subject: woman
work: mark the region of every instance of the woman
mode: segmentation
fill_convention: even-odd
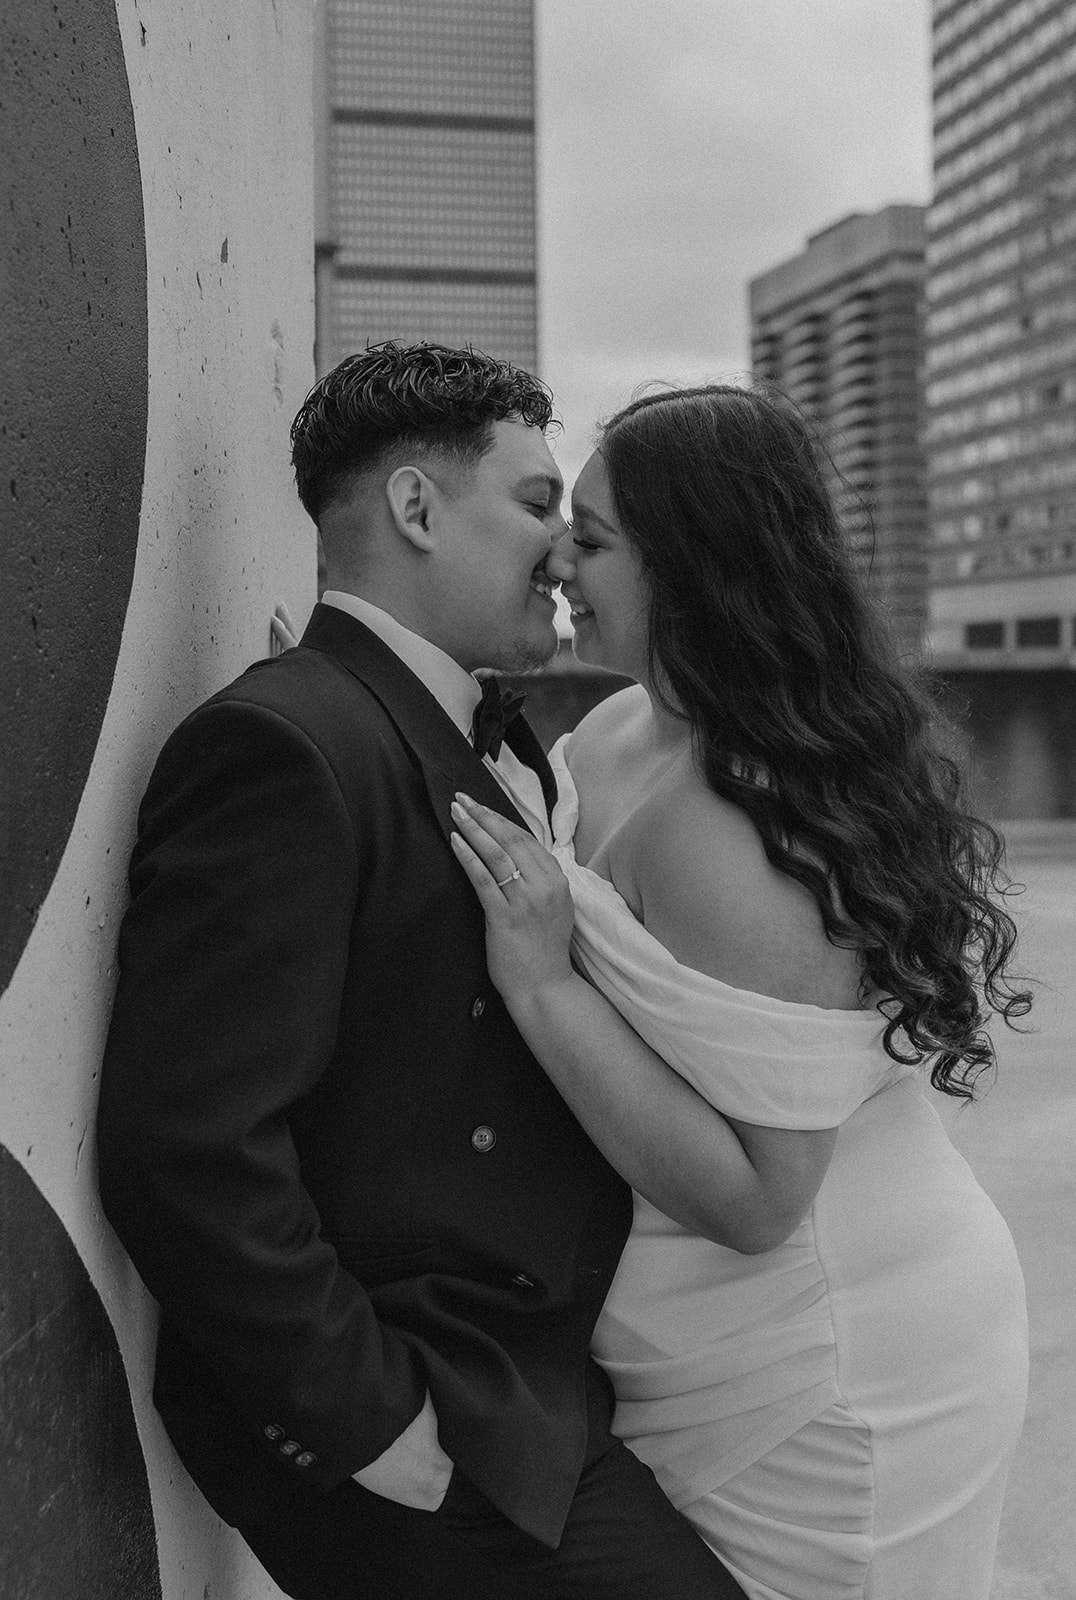
[[[935,1088],[966,1099],[993,1056],[984,1021],[1026,1013],[1030,1000],[1005,982],[1014,926],[996,901],[1000,841],[959,809],[956,769],[930,742],[928,702],[895,665],[853,575],[806,428],[785,403],[763,393],[716,386],[647,396],[613,417],[575,486],[573,525],[547,563],[572,604],[577,656],[637,681],[603,703],[553,752],[561,791],[555,856],[502,818],[457,796],[455,850],[486,911],[490,974],[530,1047],[595,1141],[637,1191],[635,1225],[595,1337],[618,1395],[617,1428],[754,1599],[987,1600],[1007,1464],[1021,1427],[1027,1386],[1023,1285],[1009,1233],[921,1094],[916,1066],[929,1060]]]

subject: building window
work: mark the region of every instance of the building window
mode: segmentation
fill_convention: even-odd
[[[1005,636],[1005,627],[1003,621],[991,621],[965,624],[965,647],[969,650],[998,650],[1004,648]]]
[[[1057,648],[1060,644],[1060,618],[1056,616],[1017,619],[1016,627],[1016,643],[1018,648]]]

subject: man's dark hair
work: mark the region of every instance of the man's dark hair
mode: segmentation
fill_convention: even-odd
[[[544,384],[526,371],[472,349],[453,349],[429,342],[405,346],[385,340],[347,358],[313,386],[291,428],[292,458],[300,500],[315,523],[327,505],[357,478],[390,458],[418,451],[448,457],[460,468],[474,463],[492,447],[494,422],[516,418],[544,430],[552,420],[552,397]]]

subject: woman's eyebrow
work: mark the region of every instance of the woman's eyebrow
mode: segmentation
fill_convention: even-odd
[[[598,524],[613,535],[619,537],[619,530],[591,508],[573,499],[572,506],[572,513],[573,519],[584,519]]]

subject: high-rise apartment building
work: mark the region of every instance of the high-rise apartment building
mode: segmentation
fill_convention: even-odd
[[[920,432],[921,302],[924,267],[923,207],[893,204],[871,215],[854,214],[810,237],[803,253],[755,278],[749,286],[753,371],[790,396],[816,426],[831,459],[831,483],[845,530],[868,585],[886,607],[905,647],[915,647],[924,617],[926,508]]]
[[[388,338],[469,344],[534,369],[537,345],[533,0],[318,0],[321,80],[314,98],[323,136],[319,180],[318,367],[322,370],[367,342]]]
[[[933,11],[934,202],[928,216],[925,408],[931,527],[930,641],[940,664],[988,667],[1054,666],[1076,659],[1076,43],[1076,5],[1067,0],[935,0]]]

